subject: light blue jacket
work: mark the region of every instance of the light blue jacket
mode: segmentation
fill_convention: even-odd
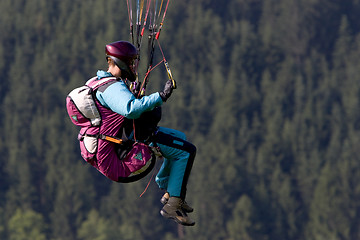
[[[140,99],[136,98],[123,81],[117,81],[106,88],[105,92],[97,91],[96,96],[99,101],[102,105],[123,116],[129,119],[134,119],[139,118],[142,113],[144,112],[153,110],[156,107],[162,105],[163,102],[158,92],[152,94],[148,96],[145,96]],[[100,69],[97,73],[98,80],[105,77],[111,77],[112,75],[108,72],[101,70]]]

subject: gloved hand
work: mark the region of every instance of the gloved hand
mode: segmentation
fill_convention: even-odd
[[[163,101],[166,102],[166,101],[171,95],[174,88],[175,90],[175,87],[173,83],[173,81],[175,82],[175,80],[170,80],[168,80],[165,85],[163,91],[162,91],[159,93]]]

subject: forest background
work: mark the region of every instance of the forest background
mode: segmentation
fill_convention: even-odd
[[[164,219],[159,214],[161,192],[153,182],[143,197],[139,197],[150,179],[150,175],[138,182],[130,184],[113,183],[81,159],[77,139],[77,128],[71,124],[66,112],[65,97],[72,89],[81,85],[99,69],[106,69],[104,50],[105,44],[121,39],[130,40],[126,0],[31,0],[0,0],[0,7],[0,239],[19,240],[25,239],[40,240],[174,239],[279,240],[335,240],[360,239],[360,97],[360,0],[171,0],[160,40],[178,85],[171,99],[164,105],[163,118],[160,125],[183,131],[199,149],[188,187],[188,201],[196,210],[191,216],[196,220],[196,226],[186,228]],[[165,69],[160,66],[152,73],[148,93],[161,90],[166,78]]]

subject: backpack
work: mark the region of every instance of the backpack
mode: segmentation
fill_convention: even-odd
[[[95,81],[98,77],[94,77],[87,81],[85,85],[74,89],[66,96],[66,105],[68,114],[73,124],[81,127],[78,137],[80,144],[81,155],[84,159],[95,167],[95,163],[98,144],[98,139],[102,139],[117,144],[118,158],[124,162],[124,164],[128,169],[129,175],[121,177],[116,181],[125,183],[137,181],[147,175],[153,168],[155,164],[156,157],[151,147],[144,143],[131,141],[124,137],[120,138],[113,136],[107,136],[100,134],[89,134],[89,132],[99,132],[94,130],[99,128],[101,124],[101,117],[95,101],[95,90],[108,83],[117,79],[113,77],[110,77]]]
[[[96,81],[97,77],[94,77],[87,81],[85,85],[77,88],[71,91],[68,95],[66,99],[66,105],[68,114],[72,122],[76,125],[82,127],[95,127],[101,125],[101,117],[96,105],[94,97],[94,91],[101,86],[109,82],[116,80],[116,78],[114,77],[103,78],[103,79]]]

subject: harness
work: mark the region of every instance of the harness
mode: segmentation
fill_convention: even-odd
[[[80,145],[81,154],[84,160],[93,166],[106,176],[114,181],[126,183],[136,181],[144,177],[152,170],[155,165],[156,157],[154,153],[154,148],[145,143],[144,139],[128,140],[126,130],[131,129],[130,121],[123,116],[114,112],[100,104],[95,95],[98,88],[116,80],[114,77],[104,78],[99,80],[95,77],[87,81],[85,85],[75,89],[69,93],[66,100],[68,113],[70,118],[74,124],[81,127],[78,137]],[[144,123],[142,118],[133,121],[133,132],[136,129],[144,129],[142,125],[137,123]],[[113,162],[109,167],[103,167],[104,162]],[[137,124],[141,128],[134,128]],[[146,140],[150,140],[148,136]]]

